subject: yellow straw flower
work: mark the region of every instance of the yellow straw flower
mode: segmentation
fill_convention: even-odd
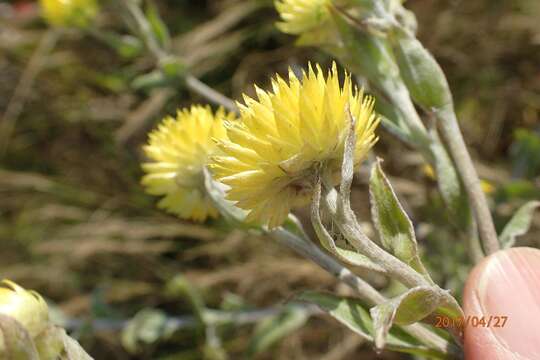
[[[40,0],[41,7],[43,16],[50,25],[57,26],[66,26],[87,27],[96,16],[98,12],[98,5],[96,0]]]
[[[325,169],[335,180],[339,180],[346,136],[350,124],[346,113],[347,105],[356,120],[356,133],[355,166],[358,166],[377,139],[374,132],[379,120],[373,111],[374,101],[352,85],[350,75],[346,75],[342,89],[340,85],[335,63],[327,78],[318,65],[315,72],[311,66],[301,81],[289,70],[289,83],[278,76],[272,81],[273,91],[266,92],[256,87],[258,100],[245,96],[245,106],[240,104],[241,121],[226,122],[227,138],[218,142],[223,154],[213,157],[214,162],[210,166],[218,180],[230,187],[226,197],[235,202],[238,207],[250,211],[247,220],[267,225],[271,228],[281,225],[292,207],[305,205],[310,201],[315,178],[319,169]]]
[[[275,0],[275,6],[279,13],[282,21],[277,23],[277,27],[285,33],[298,35],[320,26],[329,18],[329,12],[327,7],[330,1],[331,0]]]
[[[33,338],[40,334],[47,327],[49,320],[48,307],[46,303],[40,295],[33,291],[28,291],[16,284],[8,280],[3,280],[0,284],[0,313],[11,317],[18,321],[28,332],[31,337]]]
[[[204,191],[203,170],[207,163],[209,156],[213,154],[217,148],[214,139],[224,139],[226,134],[223,124],[223,119],[234,120],[234,114],[226,112],[221,108],[214,114],[210,108],[197,105],[177,112],[176,118],[168,117],[149,135],[149,142],[143,149],[145,154],[153,161],[143,164],[143,169],[147,174],[143,177],[142,182],[148,193],[153,195],[164,196],[157,206],[186,219],[204,221],[208,216],[217,217],[218,213]]]

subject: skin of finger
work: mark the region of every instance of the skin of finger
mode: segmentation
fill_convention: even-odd
[[[529,248],[515,248],[497,252],[486,258],[473,269],[466,283],[464,291],[464,309],[466,317],[470,318],[474,316],[487,319],[490,315],[508,316],[509,325],[506,329],[502,328],[475,326],[469,325],[465,327],[465,356],[467,360],[486,359],[534,359],[539,349],[540,341],[527,345],[525,351],[523,344],[519,344],[520,350],[515,351],[513,341],[518,343],[524,338],[530,338],[532,334],[540,334],[540,299],[535,289],[540,288],[540,250]],[[486,306],[498,308],[501,314],[486,314]],[[524,297],[532,298],[535,303],[526,305],[521,303]],[[531,281],[519,281],[521,275]]]

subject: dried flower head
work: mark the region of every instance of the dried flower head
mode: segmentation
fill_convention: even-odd
[[[277,23],[278,28],[285,33],[299,35],[322,25],[329,17],[329,12],[327,7],[330,1],[328,0],[276,0],[275,6],[279,13],[282,21]]]
[[[144,153],[153,161],[143,164],[143,169],[147,174],[143,177],[142,182],[148,193],[153,195],[164,196],[157,206],[186,219],[203,221],[208,217],[217,217],[218,213],[204,191],[203,178],[203,170],[207,163],[209,156],[213,155],[217,148],[214,139],[224,139],[226,134],[223,124],[223,119],[234,120],[234,113],[227,113],[221,108],[214,114],[208,105],[207,107],[196,105],[178,112],[176,118],[168,117],[164,119],[157,129],[150,133],[148,143],[144,148]]]
[[[32,338],[40,334],[47,326],[49,322],[49,318],[48,307],[46,303],[40,295],[34,291],[29,291],[8,280],[3,280],[0,284],[0,313],[11,317],[18,321],[28,332]]]
[[[40,0],[41,9],[44,17],[48,23],[54,26],[64,26],[69,27],[73,26],[78,27],[87,27],[96,16],[98,12],[98,3],[94,0]]]
[[[290,70],[288,83],[278,76],[272,81],[273,90],[266,92],[256,87],[258,100],[245,96],[245,106],[240,104],[241,121],[226,122],[227,137],[218,143],[224,155],[214,156],[211,166],[217,179],[230,187],[227,194],[228,199],[236,202],[237,206],[250,211],[247,220],[267,225],[271,228],[281,225],[292,207],[306,205],[310,200],[315,179],[322,168],[336,181],[340,178],[344,144],[350,123],[346,111],[348,107],[356,120],[356,134],[355,165],[358,166],[377,139],[374,132],[379,120],[373,110],[374,100],[352,85],[350,75],[346,74],[342,88],[340,84],[335,63],[327,78],[318,65],[314,71],[311,65],[300,81]]]

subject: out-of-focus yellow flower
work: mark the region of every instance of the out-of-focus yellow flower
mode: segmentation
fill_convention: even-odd
[[[486,180],[480,180],[480,184],[482,189],[485,194],[492,194],[496,189],[494,185],[488,181]]]
[[[207,196],[204,187],[203,169],[207,164],[208,158],[216,152],[215,140],[227,138],[223,124],[223,120],[233,120],[235,116],[231,113],[227,113],[221,108],[214,114],[209,107],[196,105],[178,112],[176,118],[168,117],[164,119],[157,129],[150,133],[148,145],[144,146],[144,152],[153,161],[143,164],[143,169],[147,174],[143,177],[142,182],[148,193],[153,195],[164,196],[157,206],[186,219],[204,221],[208,216],[217,217],[218,213]]]
[[[308,73],[300,80],[290,70],[288,83],[278,76],[272,82],[273,90],[268,92],[256,88],[258,100],[245,96],[245,106],[240,104],[241,121],[225,122],[228,138],[218,142],[224,154],[213,158],[214,162],[210,166],[218,180],[230,187],[226,198],[236,202],[237,206],[250,211],[247,220],[267,225],[271,228],[281,225],[292,207],[305,205],[310,201],[315,178],[320,169],[324,169],[336,182],[340,177],[344,146],[350,123],[346,111],[348,105],[356,121],[356,132],[357,138],[354,161],[357,167],[377,140],[374,131],[379,121],[378,116],[373,112],[374,100],[352,86],[350,75],[346,74],[343,87],[340,85],[335,63],[327,78],[317,64],[315,72],[310,64]]]
[[[427,177],[431,180],[436,180],[436,175],[434,170],[432,166],[426,163],[422,167],[422,171],[426,177]]]
[[[275,6],[279,13],[282,21],[277,23],[277,27],[285,33],[299,35],[322,25],[329,17],[328,6],[331,0],[275,0]]]
[[[40,0],[41,7],[43,16],[49,24],[54,26],[77,27],[87,27],[96,16],[98,12],[98,5],[96,0]]]
[[[28,332],[32,338],[36,337],[48,326],[49,320],[48,306],[41,296],[36,292],[26,290],[18,285],[8,280],[3,280],[0,284],[0,313],[11,317],[18,321]]]

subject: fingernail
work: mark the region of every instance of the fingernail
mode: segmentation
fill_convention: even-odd
[[[491,319],[489,330],[493,333],[500,344],[512,352],[531,359],[540,359],[540,250],[529,248],[516,248],[495,254],[488,262],[480,278],[476,292],[486,324]],[[503,325],[503,317],[507,318]]]

